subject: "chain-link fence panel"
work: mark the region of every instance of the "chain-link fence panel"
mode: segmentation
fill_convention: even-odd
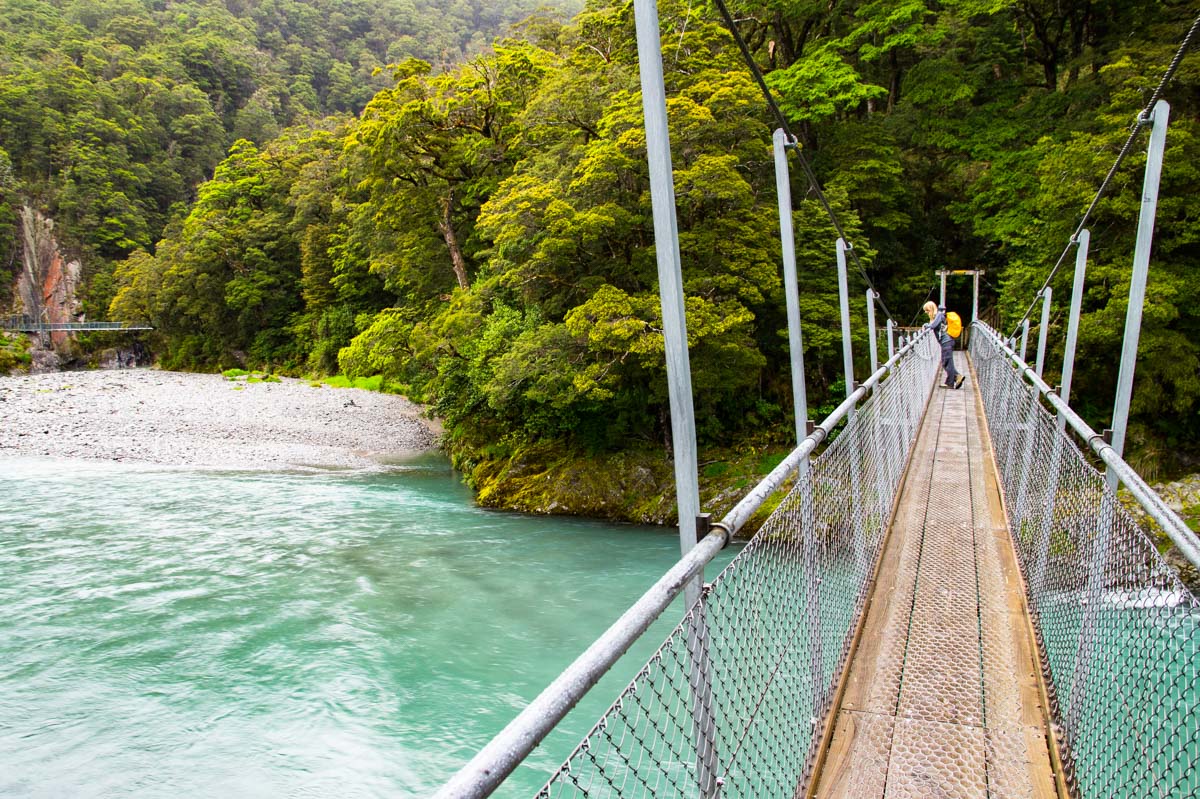
[[[825,724],[883,541],[898,488],[939,365],[937,341],[927,335],[899,359],[868,400],[850,414],[844,427],[823,453],[800,462],[788,492],[750,543],[705,589],[697,603],[541,792],[540,797],[791,797],[808,783]]]
[[[1200,797],[1200,622],[1200,605],[1161,556],[1153,540],[1124,507],[1039,397],[1041,393],[1026,381],[993,332],[981,329],[972,339],[971,352],[1002,482],[1009,524],[1023,572],[1066,772],[1073,791],[1085,799],[1105,797]]]

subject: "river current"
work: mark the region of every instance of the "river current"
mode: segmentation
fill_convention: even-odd
[[[678,542],[671,530],[480,510],[443,459],[431,456],[385,473],[224,473],[44,459],[0,459],[0,797],[427,797],[548,683],[678,558]],[[529,796],[565,757],[681,616],[678,603],[496,795]]]

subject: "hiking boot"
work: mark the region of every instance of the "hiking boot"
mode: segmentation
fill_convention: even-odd
[[[960,389],[965,379],[965,375],[958,375],[955,382],[953,387],[956,389]]]

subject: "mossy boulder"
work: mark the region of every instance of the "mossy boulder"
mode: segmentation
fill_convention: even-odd
[[[460,453],[455,465],[462,469],[481,506],[532,513],[575,515],[646,524],[677,525],[674,464],[662,451],[634,451],[595,455],[568,453],[548,447],[527,446],[507,456]],[[701,509],[719,520],[782,458],[782,453],[768,452],[751,448],[744,451],[721,451],[716,459],[707,460],[700,469]],[[739,534],[745,536],[756,530],[782,496],[772,497]]]
[[[557,453],[545,448],[530,447],[519,450],[509,458],[489,458],[478,461],[467,476],[482,506],[508,509],[531,513],[576,515],[652,524],[674,523],[674,483],[671,463],[657,454],[637,452],[589,456]]]

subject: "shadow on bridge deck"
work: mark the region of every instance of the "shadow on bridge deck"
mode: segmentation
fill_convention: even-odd
[[[1058,797],[1047,742],[1043,694],[1028,623],[1021,580],[1010,540],[973,373],[959,391],[937,388],[920,432],[859,641],[816,785],[818,797]]]

